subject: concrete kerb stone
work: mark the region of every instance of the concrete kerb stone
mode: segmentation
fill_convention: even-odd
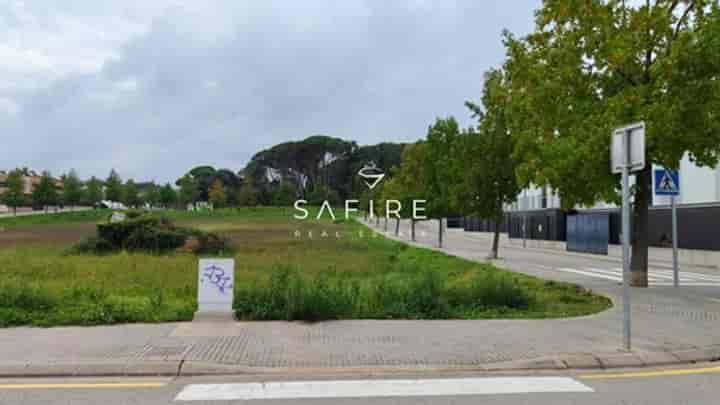
[[[711,346],[711,347],[674,351],[673,350],[672,355],[679,359],[680,362],[685,363],[693,363],[711,361],[720,361],[720,346]]]
[[[641,355],[634,353],[620,353],[616,354],[603,354],[595,356],[601,364],[603,368],[617,368],[640,367],[645,366],[645,363]]]
[[[28,368],[29,364],[26,362],[4,362],[0,364],[0,377],[14,377],[23,376]]]
[[[167,360],[165,361],[138,361],[136,362],[132,361],[127,363],[122,373],[127,376],[175,376],[179,375],[183,360]]]
[[[525,360],[505,362],[487,364],[482,366],[483,371],[506,371],[529,370],[564,370],[568,368],[564,361],[556,357],[542,357],[535,359]]]
[[[409,366],[405,367],[399,366],[372,368],[363,367],[323,368],[307,369],[303,368],[253,367],[239,365],[221,364],[201,362],[169,361],[93,362],[65,363],[35,363],[13,362],[0,363],[0,378],[31,377],[60,377],[81,376],[88,377],[133,376],[189,376],[212,375],[249,375],[317,372],[325,374],[344,373],[377,373],[429,371],[481,371],[494,372],[530,370],[535,371],[629,368],[669,365],[675,365],[720,361],[720,346],[711,347],[669,352],[609,353],[585,353],[543,357],[534,359],[514,361],[464,367],[430,366],[417,367]]]
[[[90,377],[106,377],[124,375],[127,366],[127,362],[119,361],[100,361],[94,362],[81,362],[76,365],[75,376]]]
[[[178,372],[178,376],[188,376],[209,375],[248,374],[248,367],[243,367],[235,365],[213,363],[192,361],[185,361],[180,366]]]
[[[131,376],[175,376],[179,373],[180,361],[162,361],[152,362],[148,361],[136,362],[90,361],[80,361],[68,363],[23,363],[19,362],[9,363],[0,363],[0,377],[6,378],[17,377],[71,377],[75,376],[92,377]]]
[[[561,359],[562,361],[568,369],[596,369],[603,368],[602,364],[595,355],[587,353],[582,354],[571,354],[562,356]]]
[[[67,376],[75,376],[76,364],[60,363],[22,363],[17,362],[13,363],[4,363],[0,364],[0,377],[44,377]]]

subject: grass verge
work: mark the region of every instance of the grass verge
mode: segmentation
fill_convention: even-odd
[[[235,306],[238,318],[259,320],[280,319],[311,321],[329,319],[553,318],[591,314],[610,307],[610,301],[570,284],[550,282],[388,240],[351,221],[295,221],[289,209],[263,208],[196,213],[168,212],[179,224],[221,233],[229,238],[235,248],[236,271]],[[62,254],[67,248],[85,234],[94,233],[93,218],[37,223],[21,223],[0,232],[0,326],[25,325],[78,325],[189,320],[196,307],[197,256],[187,254],[153,254],[121,252],[102,256]],[[1,244],[6,240],[19,240],[14,244]]]

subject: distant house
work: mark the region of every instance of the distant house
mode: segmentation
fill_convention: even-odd
[[[23,194],[30,197],[35,188],[40,182],[43,177],[33,170],[24,169],[23,178]],[[7,182],[9,175],[9,171],[0,170],[0,195],[7,191],[8,187]],[[59,179],[53,179],[55,186],[58,190],[62,190],[64,186],[63,181]]]
[[[7,191],[7,183],[8,173],[0,170],[0,195]]]

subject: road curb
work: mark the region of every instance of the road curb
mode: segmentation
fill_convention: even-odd
[[[461,371],[473,372],[561,371],[576,370],[595,370],[685,365],[699,363],[720,361],[720,346],[707,347],[667,352],[646,352],[578,353],[545,356],[532,359],[484,364],[449,366],[445,364],[420,366],[416,365],[401,365],[382,367],[369,366],[345,367],[263,367],[177,360],[167,361],[131,361],[127,362],[105,361],[93,361],[69,363],[0,362],[0,378],[43,377],[92,377],[191,376],[234,375],[324,374],[328,375],[346,373],[371,375],[381,373]]]

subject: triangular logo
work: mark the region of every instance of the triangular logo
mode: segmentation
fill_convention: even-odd
[[[665,171],[660,181],[659,189],[665,192],[675,192],[679,189],[678,188],[675,182],[670,174],[666,171]]]
[[[365,165],[358,173],[359,176],[363,178],[365,183],[371,190],[375,188],[383,179],[385,175],[382,170],[377,167],[373,161],[369,165]]]

